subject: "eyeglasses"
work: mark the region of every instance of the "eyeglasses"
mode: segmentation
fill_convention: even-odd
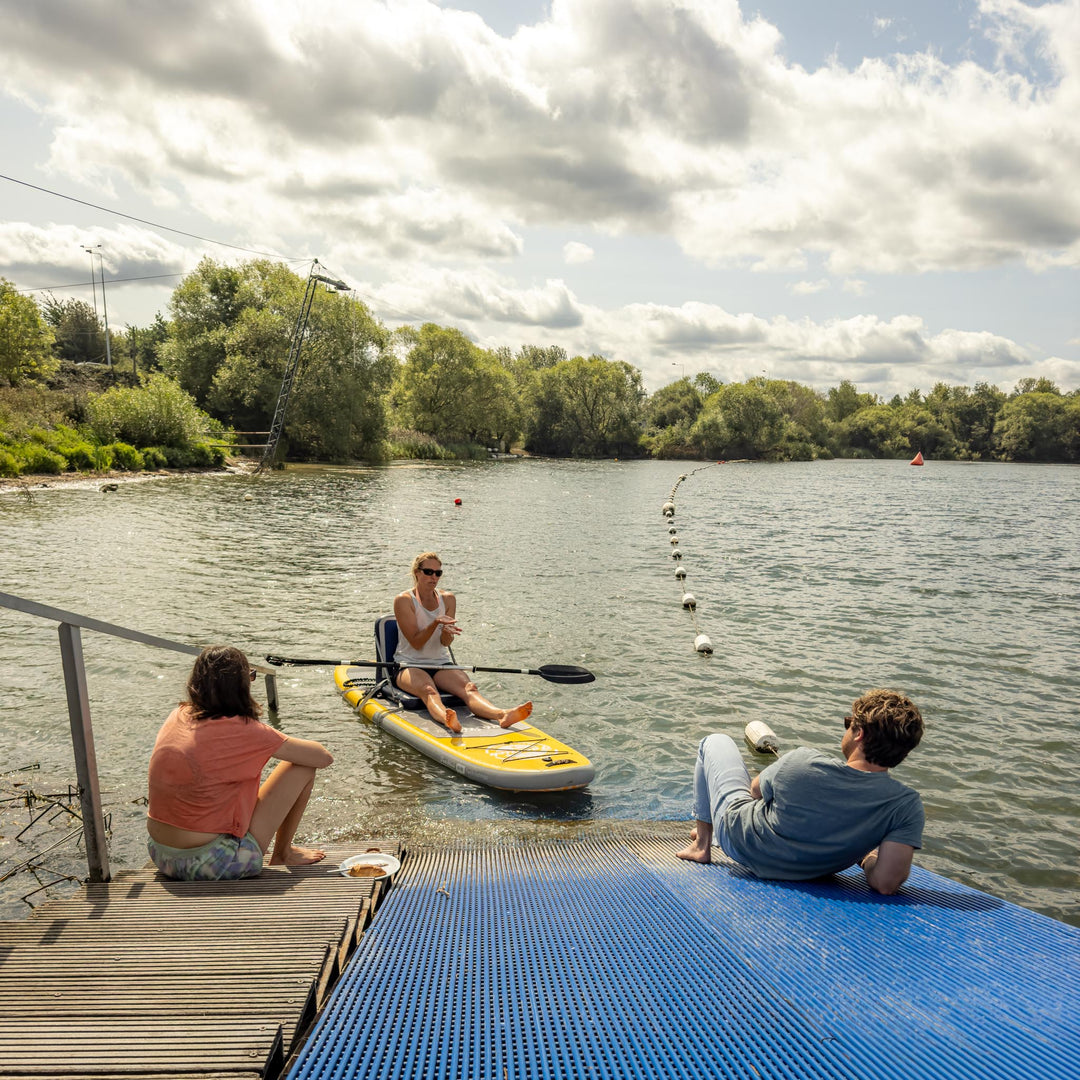
[[[853,716],[849,715],[844,717],[844,724],[845,730],[848,730],[851,726],[855,719]]]
[[[253,668],[249,669],[249,673],[250,681],[254,682],[257,677],[257,671]]]
[[[421,566],[420,571],[427,576],[433,576],[437,578],[441,577],[443,573],[443,569],[437,569],[422,567]]]

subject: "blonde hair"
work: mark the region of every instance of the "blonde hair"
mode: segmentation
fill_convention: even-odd
[[[436,552],[426,552],[416,556],[412,561],[411,570],[412,577],[414,581],[416,580],[421,564],[427,560],[435,560],[441,564],[442,561]]]

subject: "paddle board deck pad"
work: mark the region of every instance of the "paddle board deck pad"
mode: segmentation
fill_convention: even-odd
[[[507,729],[473,714],[463,703],[454,708],[463,730],[455,734],[433,719],[427,709],[411,710],[378,696],[368,697],[372,689],[371,669],[355,666],[337,666],[334,670],[335,683],[347,703],[376,726],[469,780],[501,790],[545,792],[583,788],[594,778],[595,770],[588,758],[523,720]]]

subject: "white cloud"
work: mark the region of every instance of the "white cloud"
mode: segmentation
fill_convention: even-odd
[[[567,264],[574,265],[587,263],[592,261],[595,255],[594,249],[586,244],[575,241],[570,241],[563,246],[563,259]]]
[[[3,85],[54,123],[51,163],[56,173],[107,185],[124,178],[163,203],[188,204],[254,233],[352,231],[359,249],[406,261],[426,251],[441,257],[512,258],[525,223],[669,233],[696,259],[779,267],[819,254],[835,274],[967,269],[1021,260],[1033,265],[1080,266],[1080,18],[1075,0],[1030,7],[1012,0],[983,0],[986,21],[1012,52],[1036,40],[1057,81],[1042,85],[1010,70],[946,64],[927,53],[807,71],[784,62],[776,29],[760,19],[745,20],[735,0],[560,0],[547,20],[504,40],[475,17],[419,0],[327,1],[312,9],[281,3],[236,3],[219,10],[187,0],[165,9],[4,0]]]
[[[859,296],[865,296],[869,288],[867,282],[861,279],[852,278],[846,278],[843,282],[841,287],[844,292]]]
[[[819,279],[816,281],[800,281],[795,283],[790,286],[790,290],[793,294],[802,296],[816,294],[828,289],[831,285],[827,279]]]

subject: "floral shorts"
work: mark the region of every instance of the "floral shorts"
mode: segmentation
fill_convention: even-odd
[[[263,852],[250,831],[242,838],[224,834],[199,847],[184,849],[173,848],[148,838],[148,851],[151,859],[165,877],[177,880],[230,880],[258,876],[263,866]]]

